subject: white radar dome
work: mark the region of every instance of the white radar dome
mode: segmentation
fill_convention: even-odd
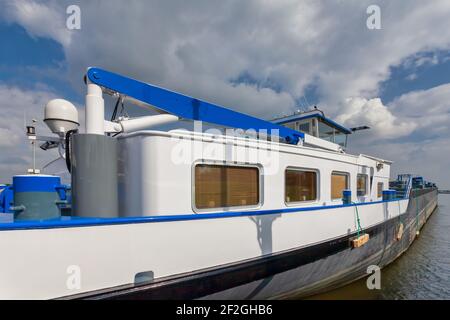
[[[44,121],[53,133],[58,134],[63,134],[70,130],[76,129],[79,125],[78,118],[78,112],[75,106],[70,102],[66,100],[62,99],[54,99],[49,101],[45,107],[44,114]]]

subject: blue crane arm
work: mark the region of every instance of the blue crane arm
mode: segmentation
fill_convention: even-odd
[[[278,130],[278,136],[286,142],[290,144],[297,144],[299,140],[304,138],[304,134],[280,125],[241,113],[207,102],[181,94],[120,75],[108,71],[93,67],[88,69],[87,76],[91,82],[109,90],[120,93],[151,105],[156,108],[179,117],[192,120],[196,120],[218,125],[246,130],[253,129],[257,131],[264,130],[269,134],[274,130]]]

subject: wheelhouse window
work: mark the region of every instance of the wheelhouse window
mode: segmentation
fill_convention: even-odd
[[[332,142],[334,142],[335,129],[321,120],[319,120],[319,138]]]
[[[346,147],[347,143],[347,133],[330,125],[326,123],[321,119],[320,118],[318,123],[319,133],[319,138],[338,144],[343,147]]]
[[[286,203],[308,201],[313,201],[317,199],[317,173],[316,171],[296,169],[287,169],[285,172],[285,199]]]
[[[349,188],[349,175],[348,173],[338,172],[332,172],[331,179],[331,196],[332,200],[341,199],[342,199],[343,191]]]
[[[308,121],[309,122],[299,123],[298,128],[298,130],[308,134],[310,134],[310,122]]]
[[[256,167],[199,164],[195,166],[195,179],[194,183],[195,189],[195,207],[199,209],[204,209],[230,207],[247,206],[257,205],[260,201],[259,186],[260,186],[259,177],[259,169]]]
[[[383,188],[384,186],[382,182],[378,182],[377,187],[377,196],[378,198],[382,197]]]
[[[368,188],[367,179],[367,175],[363,174],[358,174],[357,177],[357,196],[365,196],[367,193],[367,186]]]
[[[297,130],[296,127],[296,122],[289,122],[291,123],[286,123],[282,125],[284,126],[291,129],[296,130]]]

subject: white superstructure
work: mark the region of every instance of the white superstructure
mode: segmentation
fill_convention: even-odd
[[[382,200],[382,194],[378,189],[378,182],[383,185],[382,190],[389,189],[390,162],[361,155],[357,156],[318,148],[290,145],[258,140],[208,134],[198,134],[186,131],[177,130],[168,132],[148,131],[137,132],[120,138],[120,166],[119,170],[121,195],[119,199],[121,216],[136,216],[137,211],[145,216],[158,215],[197,214],[221,211],[216,208],[207,210],[196,210],[193,201],[194,191],[193,171],[195,166],[201,163],[213,163],[234,166],[250,166],[258,169],[261,179],[260,185],[262,197],[258,205],[245,208],[247,210],[266,210],[299,207],[342,205],[342,198],[331,200],[331,175],[334,171],[349,174],[349,188],[352,192],[352,201],[358,203],[372,202]],[[296,168],[316,171],[318,180],[316,200],[286,205],[285,200],[285,180],[284,173],[287,168]],[[365,194],[358,196],[357,189],[357,175],[366,177],[367,185]],[[224,208],[228,211],[241,211],[242,207],[236,208]]]

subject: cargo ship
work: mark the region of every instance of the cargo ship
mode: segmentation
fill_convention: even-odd
[[[349,129],[335,122],[318,109],[268,121],[95,67],[87,69],[85,80],[87,89],[84,126],[80,128],[77,110],[71,102],[61,99],[50,100],[44,109],[44,120],[53,136],[40,136],[34,126],[27,127],[27,135],[34,147],[39,143],[42,150],[57,148],[70,176],[70,182],[64,183],[58,175],[42,173],[34,168],[26,174],[14,176],[10,184],[0,186],[0,254],[3,262],[0,266],[0,299],[283,299],[291,297],[305,297],[336,288],[366,276],[369,266],[384,267],[404,253],[419,234],[422,227],[437,206],[437,187],[419,176],[404,174],[390,182],[391,161],[363,154],[355,155],[346,152],[347,139],[357,128]],[[131,118],[121,111],[127,103],[151,110],[151,115]],[[117,100],[110,120],[105,120],[105,94]],[[170,128],[180,123],[194,124],[194,129]]]

